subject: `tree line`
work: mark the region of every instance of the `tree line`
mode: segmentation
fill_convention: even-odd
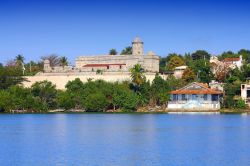
[[[81,109],[90,112],[92,111],[97,112],[104,112],[109,110],[118,111],[116,110],[125,111],[135,111],[137,108],[146,106],[165,105],[169,97],[169,90],[181,87],[180,80],[175,79],[174,77],[170,77],[166,80],[157,74],[152,82],[147,81],[143,70],[139,64],[131,68],[131,81],[117,82],[107,82],[103,80],[96,80],[94,81],[90,79],[84,83],[78,78],[67,83],[64,90],[57,90],[55,85],[48,81],[35,82],[30,88],[25,88],[20,84],[23,80],[21,76],[18,76],[18,81],[12,84],[8,84],[12,81],[4,80],[1,82],[4,84],[0,84],[0,110],[3,112],[11,112],[11,110],[25,110],[29,112],[46,112],[49,110],[58,109],[58,108],[67,110],[74,109]],[[8,70],[9,69],[1,67],[0,71]],[[14,76],[10,79],[13,80]]]
[[[36,83],[30,88],[24,88],[21,84],[25,79],[22,75],[34,75],[35,73],[43,71],[43,61],[24,63],[24,57],[20,54],[13,60],[4,65],[0,64],[0,110],[6,112],[13,110],[28,110],[32,112],[46,111],[58,108],[67,109],[83,109],[87,111],[94,111],[121,110],[128,111],[135,110],[140,107],[157,105],[164,106],[169,99],[169,92],[182,87],[193,81],[208,83],[212,80],[216,80],[224,83],[225,94],[222,106],[226,108],[245,108],[244,102],[240,98],[240,88],[241,84],[246,82],[248,77],[250,77],[250,51],[243,49],[236,53],[229,51],[225,52],[217,56],[221,60],[228,57],[236,57],[243,56],[243,67],[225,71],[216,76],[211,72],[211,66],[209,62],[211,55],[207,51],[199,50],[191,54],[182,55],[173,53],[165,57],[160,58],[160,73],[165,73],[174,70],[175,67],[186,65],[189,67],[184,71],[182,78],[178,79],[171,75],[165,80],[157,74],[152,82],[147,81],[144,75],[144,70],[140,65],[136,65],[130,70],[131,74],[131,81],[127,81],[120,83],[112,83],[101,80],[94,81],[90,80],[85,83],[78,79],[68,82],[65,91],[57,90],[55,85],[50,82],[45,81]],[[51,66],[64,65],[68,65],[67,58],[54,55],[43,57],[40,59],[50,59]],[[31,65],[31,72],[27,71]],[[23,74],[23,67],[27,68]],[[33,63],[32,65],[28,63]]]

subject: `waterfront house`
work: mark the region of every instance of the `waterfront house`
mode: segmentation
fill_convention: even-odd
[[[193,82],[184,87],[180,89],[176,90],[170,92],[171,96],[171,98],[169,102],[168,103],[168,109],[171,110],[177,110],[175,111],[181,110],[185,111],[186,110],[200,111],[219,110],[220,108],[220,102],[223,92],[215,89],[209,88],[207,84]]]
[[[248,82],[249,83],[243,84],[241,84],[241,97],[249,107],[250,105],[250,85],[249,80],[250,78],[247,78]]]

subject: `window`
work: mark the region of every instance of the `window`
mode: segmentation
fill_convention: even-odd
[[[212,101],[218,101],[218,95],[214,94],[212,96]]]
[[[182,94],[182,100],[187,100],[185,98],[185,94]]]
[[[207,96],[208,98],[207,94],[204,94],[203,98],[205,99],[203,100],[207,100]]]
[[[109,66],[107,66],[107,69],[109,69]]]
[[[196,100],[197,99],[197,95],[196,94],[192,94],[192,100]]]
[[[245,85],[242,85],[242,89],[245,89]]]
[[[119,68],[122,69],[122,66],[120,64]]]
[[[176,101],[178,100],[178,95],[174,94],[173,95],[173,100]]]

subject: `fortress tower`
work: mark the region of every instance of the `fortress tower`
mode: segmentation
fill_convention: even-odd
[[[50,62],[47,58],[45,61],[44,59],[44,72],[51,72],[51,69]]]
[[[143,47],[143,43],[139,37],[136,37],[132,43],[132,55],[143,55],[144,53]]]

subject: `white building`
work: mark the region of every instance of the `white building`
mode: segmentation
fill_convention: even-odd
[[[202,111],[219,110],[220,108],[220,99],[222,95],[221,91],[209,88],[207,84],[206,84],[194,82],[180,89],[173,91],[171,91],[171,99],[168,103],[168,109],[171,110],[177,111],[183,110],[183,111],[187,110]]]
[[[224,60],[220,61],[217,56],[211,56],[210,58],[211,70],[213,74],[216,74],[218,70],[219,71],[229,69],[229,70],[232,69],[239,68],[240,70],[243,64],[242,55],[240,55],[239,58],[225,58]]]
[[[92,72],[94,73],[101,70],[103,72],[119,72],[123,73],[125,72],[129,72],[129,69],[134,67],[134,65],[139,64],[140,64],[145,71],[149,73],[155,73],[159,72],[159,56],[157,56],[154,52],[150,51],[146,54],[144,54],[144,48],[143,44],[144,44],[141,39],[137,37],[132,43],[132,55],[98,55],[84,56],[80,56],[76,58],[76,63],[75,67],[63,66],[65,67],[59,66],[50,67],[50,62],[47,60],[44,61],[44,75],[51,73],[87,73]]]
[[[225,58],[223,61],[224,63],[230,66],[231,69],[232,67],[232,69],[236,68],[236,67],[240,69],[243,64],[242,55],[240,55],[239,58]]]
[[[184,72],[188,67],[189,66],[178,66],[180,67],[176,67],[174,70],[174,74],[173,75],[177,78],[182,78],[182,76]]]
[[[241,97],[245,102],[247,104],[250,106],[250,84],[241,84]]]

